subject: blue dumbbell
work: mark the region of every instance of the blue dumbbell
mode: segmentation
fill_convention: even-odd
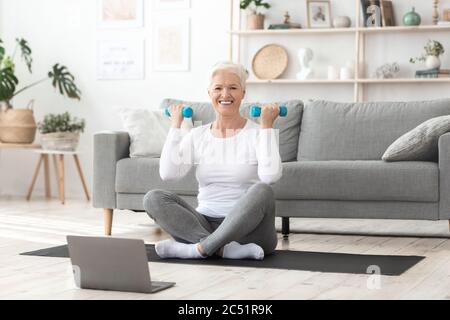
[[[192,108],[188,106],[184,106],[182,110],[182,114],[184,118],[191,118],[193,114],[193,112]],[[165,114],[170,117],[170,114],[169,109],[167,106],[165,109]]]
[[[250,112],[252,117],[260,117],[261,112],[261,108],[257,105],[253,105],[251,108],[251,112]],[[285,105],[281,105],[280,107],[279,105],[279,116],[284,117],[287,115],[287,108]]]

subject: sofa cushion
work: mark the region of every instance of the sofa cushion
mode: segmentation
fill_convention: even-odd
[[[278,117],[275,121],[274,128],[279,129],[279,141],[280,155],[283,162],[288,161],[296,160],[298,149],[298,141],[300,129],[300,125],[303,109],[303,102],[300,100],[291,100],[283,102],[275,102],[277,103],[286,105],[288,112],[287,117]],[[182,104],[191,106],[193,110],[194,127],[214,121],[215,117],[215,111],[211,103],[207,102],[195,102],[172,99],[164,99],[161,104],[160,108],[164,108],[169,105],[174,104]],[[250,107],[256,103],[243,103],[240,108],[240,112],[243,117],[251,119],[257,123],[259,119],[250,117]],[[257,104],[265,104],[266,102],[259,103]]]
[[[161,180],[159,173],[159,158],[126,158],[117,162],[115,188],[117,193],[127,193],[144,194],[153,189],[165,189],[173,191],[181,195],[197,195],[198,191],[198,184],[195,178],[195,171],[193,167],[185,177],[179,180],[167,181]]]
[[[391,144],[381,158],[386,161],[437,161],[438,155],[438,141],[441,135],[449,131],[450,131],[450,116],[442,116],[427,120],[412,130],[407,132],[396,140]]]
[[[129,133],[130,139],[130,157],[160,157],[164,143],[171,126],[170,120],[161,109],[155,110],[121,107],[116,109],[121,117],[124,129]],[[183,120],[181,127],[183,134],[186,134],[193,126],[192,119],[186,119]]]
[[[303,112],[297,160],[380,160],[383,154],[390,144],[402,135],[426,120],[436,117],[450,114],[450,99],[441,99],[439,100],[403,102],[381,102],[341,103],[319,100],[306,103]]]
[[[439,172],[437,163],[431,162],[385,162],[381,160],[368,160],[364,161],[309,161],[289,162],[283,164],[283,178],[273,185],[276,199],[325,200],[388,201],[421,201],[436,202],[439,198],[438,194]]]

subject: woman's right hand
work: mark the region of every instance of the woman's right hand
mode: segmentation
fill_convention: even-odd
[[[178,105],[173,105],[169,106],[170,120],[171,118],[172,127],[175,128],[180,128],[183,121],[183,114],[182,116],[183,105],[181,104],[176,104]]]

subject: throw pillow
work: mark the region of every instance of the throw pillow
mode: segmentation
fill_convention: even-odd
[[[130,134],[130,157],[160,157],[162,150],[165,141],[171,125],[170,119],[164,114],[164,110],[152,110],[129,108],[117,108],[123,123],[124,129]],[[191,119],[185,119],[181,127],[184,135],[193,127]]]
[[[381,158],[386,161],[436,161],[438,157],[438,141],[440,136],[450,130],[450,115],[432,118],[419,125],[415,128],[400,137],[389,146]]]

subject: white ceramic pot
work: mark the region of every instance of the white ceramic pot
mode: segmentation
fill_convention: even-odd
[[[56,132],[52,133],[41,134],[41,138],[42,148],[46,150],[69,151],[76,151],[79,141],[80,133],[64,132]]]
[[[351,26],[351,19],[347,16],[338,16],[333,19],[333,26],[336,28],[347,28]]]
[[[430,55],[428,56],[427,57],[425,63],[427,68],[429,69],[440,68],[441,64],[440,59],[436,56]]]

